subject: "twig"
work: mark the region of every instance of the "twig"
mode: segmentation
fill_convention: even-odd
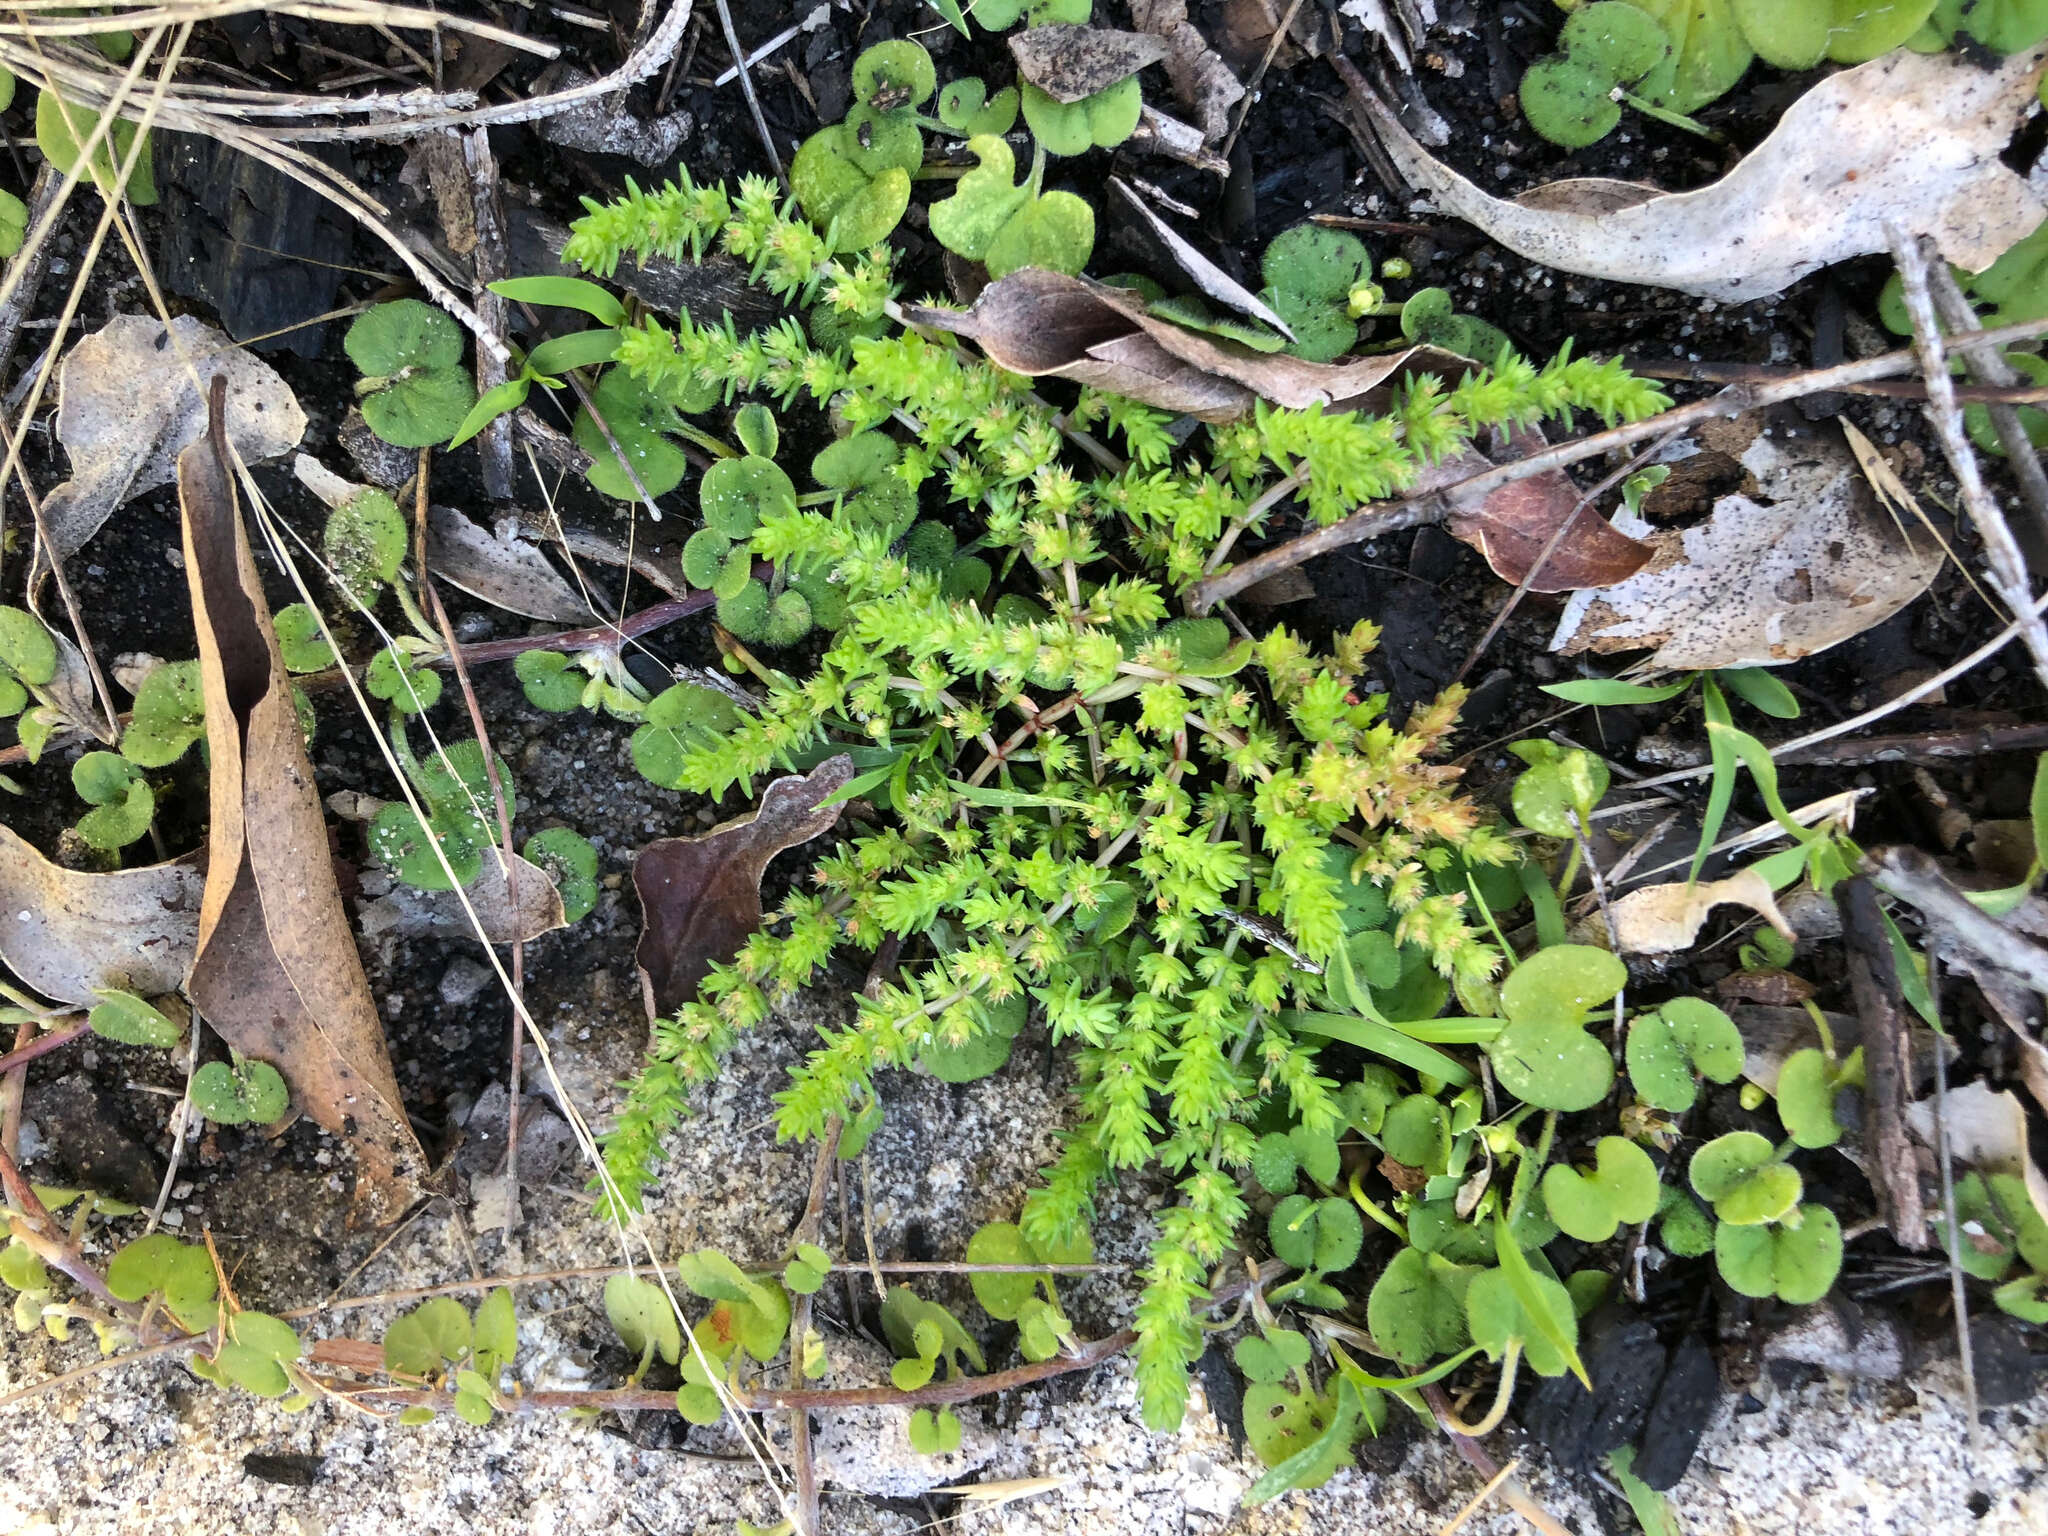
[[[477,127],[462,135],[462,153],[469,178],[476,242],[472,255],[474,270],[472,297],[480,322],[502,339],[506,328],[507,302],[487,286],[510,275],[497,166],[485,128]],[[486,494],[495,501],[509,501],[515,493],[510,418],[500,415],[477,436],[481,476]],[[507,379],[506,361],[488,348],[477,349],[476,380],[480,397]]]
[[[172,1139],[171,1149],[157,1199],[145,1228],[145,1235],[154,1232],[161,1221],[179,1173],[192,1114],[190,1094],[192,1081],[198,1065],[201,1016],[194,1010],[188,1026],[188,1048],[184,1089],[170,1116],[168,1129]]]
[[[1918,909],[1926,923],[2040,993],[2048,993],[2048,949],[1982,911],[1949,881],[1932,859],[1915,848],[1888,846],[1867,854],[1862,867],[1878,888]]]
[[[1885,762],[1936,765],[1959,759],[2006,752],[2033,751],[2048,748],[2048,723],[2016,723],[1920,733],[1906,733],[1866,738],[1794,752],[1775,754],[1780,764],[1854,766]]]
[[[2023,619],[2021,635],[2032,654],[2037,675],[2048,685],[2048,626],[2031,614],[2031,590],[2024,560],[2005,517],[1985,487],[1976,455],[1965,433],[1948,368],[1947,356],[1929,288],[1927,249],[1933,242],[1911,240],[1892,227],[1888,232],[1929,395],[1926,412],[1954,472],[1962,500],[1983,542],[1990,578],[2011,612]]]
[[[1511,1477],[1497,1485],[1504,1500],[1544,1536],[1573,1536],[1570,1531]],[[1454,1449],[1491,1486],[1503,1470],[1479,1442],[1445,1428]],[[1430,1383],[1419,1390],[1442,1428],[1446,1419],[1455,1417],[1449,1399],[1439,1383]]]
[[[791,1446],[795,1505],[792,1516],[797,1536],[816,1536],[819,1531],[819,1497],[808,1410],[800,1407],[790,1410]],[[818,1144],[806,1206],[793,1238],[796,1244],[815,1243],[820,1233],[825,1196],[835,1162],[843,1121],[834,1116]],[[814,1293],[805,1293],[794,1298],[790,1331],[789,1386],[793,1391],[801,1387],[806,1344],[814,1313]]]
[[[1304,0],[1292,0],[1290,5],[1269,39],[1268,45],[1249,79],[1245,82],[1241,106],[1229,131],[1215,152],[1222,158],[1227,159],[1248,118],[1259,88],[1281,46],[1287,38]]]
[[[0,383],[3,383],[16,346],[21,325],[35,305],[54,243],[46,239],[28,246],[18,255],[19,270],[4,306],[0,306]],[[46,158],[35,176],[26,228],[35,228],[42,222],[57,195],[62,178]]]
[[[37,1036],[32,1033],[36,1022],[30,1021],[22,1026],[26,1039],[18,1035],[16,1048],[0,1058],[0,1075],[24,1069],[32,1061],[58,1049],[87,1032],[90,1026],[87,1017],[81,1014],[75,1020]]]
[[[1966,1435],[1973,1448],[1979,1439],[1979,1416],[1973,1340],[1970,1330],[1967,1290],[1960,1261],[1963,1239],[1958,1219],[1951,1154],[1945,1121],[1946,1077],[1945,1052],[1938,1048],[1934,1052],[1935,1091],[1934,1106],[1935,1148],[1941,1186],[1948,1266],[1957,1333],[1959,1364],[1963,1379],[1967,1418]],[[1930,953],[1928,983],[1931,996],[1939,999],[1939,959]]]
[[[1974,310],[1964,296],[1947,262],[1937,256],[1926,268],[1930,293],[1939,317],[1950,332],[1970,377],[1981,387],[1987,385],[2009,390],[2023,386],[2021,376],[1997,348],[1979,345],[1970,339],[1983,330]],[[2004,451],[2014,484],[2030,515],[2026,525],[2028,555],[2035,560],[2048,559],[2048,476],[2012,401],[1985,402],[1986,413]]]
[[[1624,357],[1624,366],[1637,376],[1679,382],[1724,384],[1735,383],[1762,384],[1794,376],[1802,370],[1784,366],[1706,361],[1688,362],[1663,359]],[[1956,397],[1965,403],[2039,404],[2048,401],[2048,385],[2022,385],[1960,384],[1956,386]],[[1877,379],[1839,385],[1835,392],[1883,398],[1922,401],[1928,397],[1925,384],[1917,380]]]
[[[1918,366],[1917,352],[1907,349],[1760,382],[1735,384],[1706,399],[1675,407],[1661,414],[1554,447],[1456,483],[1400,501],[1367,508],[1335,524],[1313,530],[1194,585],[1185,596],[1188,612],[1198,615],[1261,580],[1348,545],[1448,517],[1458,507],[1477,504],[1501,486],[1703,422],[1841,388],[1847,384],[1909,372]],[[2001,345],[2048,333],[2048,316],[1982,333],[1985,345]]]
[[[776,179],[787,193],[788,181],[758,100],[751,75],[751,62],[740,42],[727,0],[715,0],[716,7],[731,54],[737,65],[743,95]]]
[[[24,1064],[7,1070],[0,1078],[0,1150],[12,1157],[18,1156],[19,1141],[26,1081],[26,1068]],[[30,1044],[36,1036],[37,1024],[34,1019],[26,1019],[18,1026],[16,1038],[16,1053]]]
[[[1926,1224],[1916,1163],[1903,1119],[1911,1073],[1911,1047],[1897,990],[1895,964],[1874,885],[1868,877],[1858,875],[1837,888],[1837,903],[1842,917],[1851,990],[1862,1025],[1866,1078],[1866,1112],[1870,1127],[1870,1174],[1893,1237],[1903,1246],[1916,1249],[1926,1246]]]
[[[1622,952],[1622,941],[1609,899],[1606,882],[1577,810],[1567,809],[1566,814],[1590,882],[1607,934],[1610,952],[1619,956]],[[1624,985],[1613,998],[1614,1041],[1612,1049],[1615,1062],[1620,1063],[1624,1052],[1626,1011]]]
[[[1770,748],[1773,759],[1796,759],[1796,755],[1818,744],[1845,736],[1907,708],[1937,692],[1982,663],[2019,636],[2021,621],[2016,618],[1986,643],[1930,677],[1870,710]],[[1703,764],[1636,781],[1632,788],[1651,789],[1711,776],[1712,764]],[[2027,605],[2025,612],[2037,616],[2048,610],[2048,595]]]

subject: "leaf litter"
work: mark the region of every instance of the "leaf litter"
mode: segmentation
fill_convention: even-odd
[[[292,696],[240,513],[226,434],[225,380],[216,378],[211,430],[177,458],[185,560],[197,634],[210,759],[208,867],[187,996],[236,1051],[277,1066],[304,1112],[351,1145],[360,1163],[350,1216],[356,1226],[380,1224],[397,1216],[419,1191],[427,1160],[405,1114],[377,1012],[336,884],[326,827]]]

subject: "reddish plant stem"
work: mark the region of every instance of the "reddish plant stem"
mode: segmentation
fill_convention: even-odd
[[[12,1073],[26,1067],[29,1062],[58,1049],[87,1032],[90,1026],[87,1018],[81,1015],[71,1023],[22,1042],[20,1036],[15,1049],[0,1058],[0,1074]],[[25,1024],[24,1032],[33,1027]]]

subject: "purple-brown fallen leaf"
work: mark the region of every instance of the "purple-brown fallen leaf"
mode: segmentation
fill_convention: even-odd
[[[1031,266],[993,282],[966,311],[904,305],[905,322],[966,335],[999,367],[1026,375],[1054,375],[1210,422],[1228,422],[1249,413],[1257,398],[1294,409],[1341,406],[1366,394],[1400,371],[1422,364],[1455,373],[1470,368],[1466,360],[1423,347],[1342,364],[1317,364],[1284,354],[1262,354],[1232,342],[1182,328],[1150,314],[1139,295]]]
[[[1072,104],[1099,92],[1169,55],[1167,40],[1148,32],[1128,32],[1078,25],[1056,23],[1029,28],[1012,35],[1008,42],[1021,78],[1038,87],[1056,102]]]
[[[693,998],[713,963],[730,960],[762,922],[760,883],[767,864],[777,853],[821,835],[838,820],[838,807],[822,805],[854,776],[852,758],[843,755],[828,759],[803,776],[786,776],[769,783],[757,811],[726,822],[698,837],[658,839],[640,852],[633,869],[634,886],[643,906],[644,924],[635,957],[650,1018],[668,1014]]]
[[[395,1218],[420,1191],[427,1161],[405,1115],[379,1018],[339,896],[324,822],[292,695],[237,503],[221,405],[223,381],[214,380],[210,431],[180,453],[177,466],[186,572],[193,602],[210,758],[208,867],[186,995],[237,1052],[271,1063],[289,1083],[298,1106],[323,1127],[347,1140],[359,1162],[349,1221],[359,1227]]]
[[[1552,470],[1501,486],[1475,507],[1457,509],[1448,523],[1448,532],[1479,551],[1502,580],[1520,585],[1557,531],[1576,511],[1576,519],[1529,585],[1532,591],[1551,593],[1609,586],[1633,576],[1651,559],[1653,547],[1617,530],[1591,506],[1581,507],[1581,491],[1563,470]],[[1514,434],[1503,443],[1496,433],[1492,459],[1469,449],[1430,468],[1416,489],[1457,482],[1546,447],[1542,434],[1534,429]]]

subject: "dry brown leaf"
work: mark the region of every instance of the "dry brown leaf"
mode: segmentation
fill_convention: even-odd
[[[1979,271],[2041,223],[2048,206],[2001,158],[2021,118],[2035,107],[2035,85],[2048,50],[2035,49],[1988,69],[1960,53],[1916,54],[1906,49],[1837,73],[1801,95],[1769,137],[1724,178],[1702,189],[1677,195],[1608,180],[1561,181],[1511,202],[1497,199],[1428,154],[1384,104],[1367,94],[1357,97],[1398,170],[1442,212],[1464,219],[1521,256],[1562,271],[1739,302],[1777,293],[1816,268],[1889,248],[1886,225],[1934,237],[1946,258],[1967,270]]]
[[[1614,900],[1610,909],[1620,953],[1668,954],[1690,949],[1713,906],[1738,903],[1760,914],[1785,940],[1794,941],[1797,936],[1778,908],[1770,884],[1752,868],[1712,882],[1678,882],[1638,888]]]
[[[1589,506],[1581,510],[1582,492],[1561,468],[1504,484],[1477,506],[1456,508],[1446,528],[1457,538],[1479,551],[1500,578],[1518,585],[1523,582],[1557,530],[1577,511],[1571,530],[1545,561],[1529,590],[1550,593],[1613,585],[1636,573],[1652,558],[1652,547],[1620,531]],[[1408,495],[1453,484],[1543,449],[1547,443],[1539,430],[1531,428],[1508,436],[1492,433],[1489,457],[1469,448],[1426,467]]]
[[[75,346],[61,365],[56,433],[71,459],[72,476],[48,495],[43,508],[56,560],[65,560],[84,546],[123,502],[174,480],[179,452],[206,432],[207,404],[193,383],[191,369],[227,379],[227,432],[238,453],[247,464],[274,457],[293,447],[305,432],[306,418],[290,388],[274,371],[216,329],[190,316],[175,317],[168,332],[159,320],[142,316],[119,316]]]
[[[777,853],[821,835],[838,821],[839,806],[820,806],[853,777],[852,759],[842,755],[824,761],[806,775],[781,777],[768,784],[757,811],[726,822],[699,837],[660,839],[641,850],[633,869],[634,886],[643,906],[644,926],[635,955],[650,1018],[667,1014],[695,998],[698,986],[714,962],[729,960],[762,922],[759,885],[767,864]]]
[[[1214,423],[1246,415],[1258,397],[1292,409],[1335,405],[1367,393],[1399,371],[1420,362],[1459,372],[1470,364],[1426,347],[1340,364],[1315,364],[1284,354],[1261,354],[1231,342],[1184,329],[1149,314],[1141,296],[1036,267],[1019,270],[986,287],[968,311],[905,305],[905,321],[968,336],[1000,367],[1028,375],[1055,375]]]
[[[225,379],[215,379],[211,430],[177,459],[184,553],[197,633],[210,759],[208,869],[199,921],[197,950],[185,989],[197,1008],[237,1051],[272,1063],[290,1084],[300,1108],[353,1147],[359,1163],[350,1219],[359,1226],[395,1218],[418,1192],[427,1160],[407,1121],[375,1008],[338,892],[324,822],[288,681],[237,503],[226,433]]]
[[[1148,32],[1129,32],[1079,25],[1057,23],[1029,28],[1013,34],[1008,41],[1020,76],[1059,103],[1072,104],[1101,91],[1169,55],[1168,41]]]
[[[182,984],[196,949],[203,878],[198,854],[167,863],[102,873],[71,870],[53,863],[10,829],[0,825],[0,960],[22,983],[47,999],[90,1007],[96,988],[111,988],[153,997],[173,992]]]
[[[1799,1050],[1822,1047],[1824,1043],[1811,1015],[1802,1007],[1730,1002],[1726,1010],[1743,1038],[1745,1053],[1743,1076],[1769,1093],[1775,1093],[1779,1073],[1786,1059]],[[1931,1086],[1936,1045],[1950,1064],[1959,1056],[1958,1046],[1917,1022],[1909,1030],[1916,1076]],[[1863,1020],[1857,1013],[1823,1012],[1837,1053],[1845,1055],[1864,1044]]]
[[[1186,0],[1132,0],[1130,11],[1134,27],[1163,38],[1168,49],[1163,66],[1177,98],[1197,117],[1205,144],[1216,144],[1229,130],[1231,109],[1244,97],[1246,88],[1188,19]]]
[[[513,613],[547,622],[582,624],[592,617],[591,604],[557,572],[537,546],[519,537],[516,521],[503,520],[494,535],[451,507],[431,506],[428,524],[428,559],[431,570],[467,594]]]
[[[1138,213],[1147,228],[1177,266],[1205,295],[1273,327],[1292,341],[1298,339],[1279,314],[1217,266],[1167,224],[1123,178],[1112,176],[1108,184]]]
[[[362,905],[359,916],[364,936],[475,938],[479,925],[486,939],[493,944],[525,943],[566,924],[560,893],[543,869],[514,854],[519,899],[515,910],[502,851],[489,850],[485,852],[481,874],[460,892],[423,890],[397,882],[388,893]]]
[[[1925,530],[1911,530],[1911,542],[1880,509],[1850,454],[1833,435],[1786,439],[1759,432],[1740,458],[1756,482],[1756,496],[1738,493],[1718,499],[1706,523],[1685,531],[1656,531],[1626,516],[1614,520],[1624,531],[1641,533],[1658,551],[1648,566],[1625,582],[1568,602],[1550,646],[1569,654],[1655,648],[1645,667],[1673,671],[1776,664],[1796,660],[1842,642],[1887,619],[1923,593],[1941,568],[1942,552]]]

